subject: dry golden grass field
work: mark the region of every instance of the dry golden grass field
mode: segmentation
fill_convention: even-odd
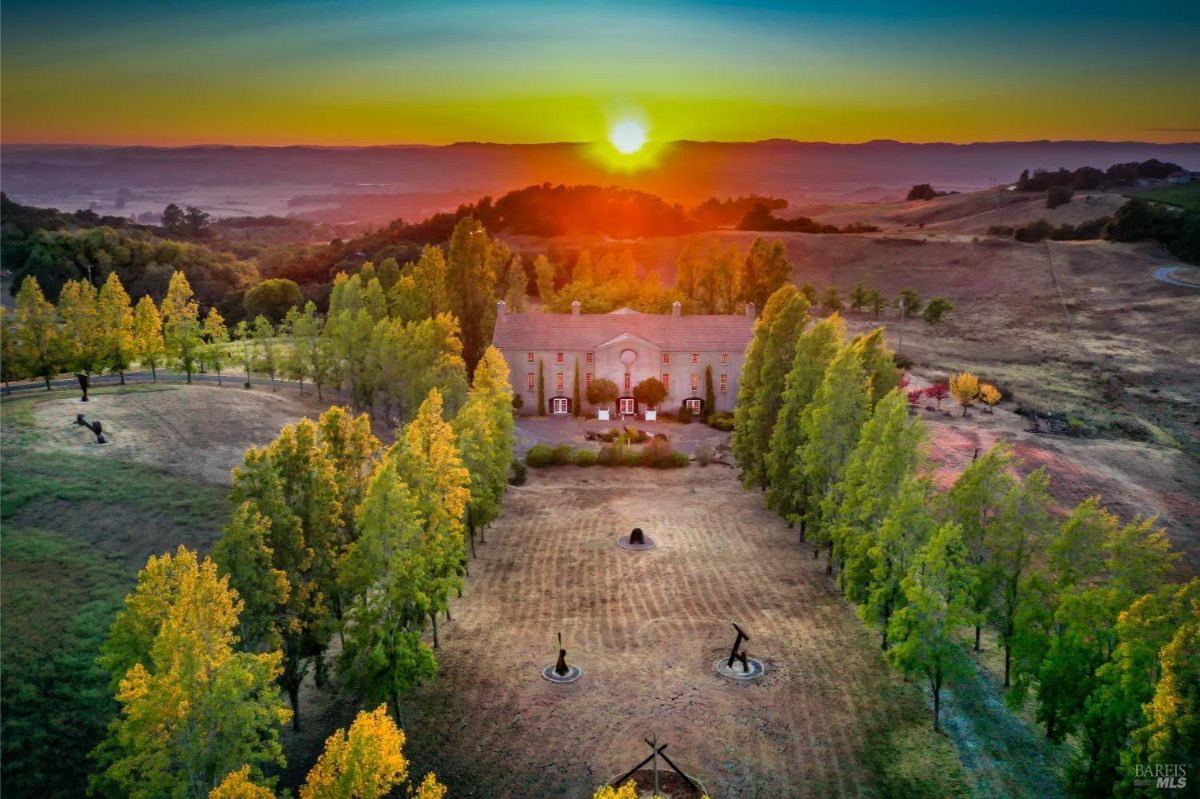
[[[405,705],[410,754],[422,767],[434,767],[461,797],[580,797],[639,762],[646,747],[641,738],[657,734],[676,763],[699,778],[715,797],[851,797],[872,795],[875,764],[868,759],[890,733],[914,736],[930,749],[930,763],[947,742],[927,732],[928,720],[919,692],[886,666],[876,644],[794,533],[764,508],[758,493],[742,491],[728,468],[694,466],[680,470],[576,468],[532,470],[529,484],[509,491],[503,517],[489,532],[438,652],[443,674]],[[767,663],[766,676],[756,684],[732,684],[712,671],[712,662],[730,651],[734,620],[750,634],[749,652]],[[554,661],[560,630],[571,662],[585,671],[578,683],[553,686],[539,672]],[[653,551],[637,553],[618,548],[615,539],[637,525],[659,544]]]

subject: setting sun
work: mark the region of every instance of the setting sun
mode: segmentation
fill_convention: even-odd
[[[618,152],[626,155],[635,153],[642,149],[646,141],[646,132],[644,127],[640,122],[633,120],[624,120],[615,124],[610,131],[609,137],[610,141]]]

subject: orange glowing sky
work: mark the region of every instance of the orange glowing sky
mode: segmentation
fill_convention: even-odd
[[[916,142],[1053,139],[1192,141],[1200,139],[1200,4],[1012,2],[976,11],[959,2],[789,3],[776,2],[626,3],[461,2],[457,3],[220,2],[181,5],[137,0],[100,3],[7,1],[2,10],[3,141],[178,145],[191,143],[368,145],[402,143],[596,141],[629,115],[641,120],[650,140],[755,140],[775,137],[843,142],[890,138]]]

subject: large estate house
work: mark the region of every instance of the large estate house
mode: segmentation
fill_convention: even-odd
[[[586,406],[586,390],[594,379],[607,378],[617,385],[620,396],[614,410],[621,414],[641,413],[632,391],[640,382],[651,377],[659,379],[668,392],[661,408],[673,410],[685,408],[695,414],[710,411],[733,411],[745,352],[752,337],[755,309],[751,303],[744,315],[684,315],[677,301],[671,314],[645,314],[625,308],[605,314],[581,314],[578,302],[573,303],[571,314],[531,313],[508,313],[505,302],[499,302],[492,343],[502,352],[509,366],[514,393],[523,398],[522,413],[538,414],[539,380],[543,381],[544,414],[565,415],[573,413],[575,379],[578,372],[580,401]],[[706,370],[711,370],[714,407],[706,409]]]

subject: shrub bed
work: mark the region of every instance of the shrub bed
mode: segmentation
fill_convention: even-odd
[[[675,468],[686,467],[691,459],[686,453],[672,449],[665,439],[651,439],[641,450],[632,448],[620,440],[610,443],[602,444],[599,453],[589,449],[574,449],[568,445],[554,447],[544,444],[537,444],[530,448],[523,464],[518,463],[517,475],[521,477],[523,482],[525,463],[530,467],[539,468],[564,465],[587,467],[595,465],[659,468]]]
[[[728,432],[734,430],[734,417],[732,413],[728,412],[715,412],[709,415],[707,422],[710,427],[721,431]]]

